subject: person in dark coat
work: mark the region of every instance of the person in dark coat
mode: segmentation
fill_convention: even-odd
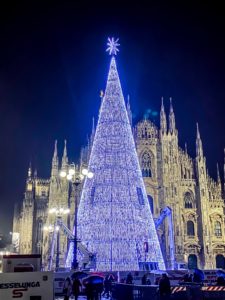
[[[94,300],[99,300],[101,299],[101,295],[103,291],[103,283],[96,283],[94,284],[93,285],[93,292]]]
[[[102,295],[102,296],[106,296],[107,298],[109,297],[110,285],[110,279],[109,274],[107,274],[104,280],[104,284],[103,282],[104,286],[104,291]]]
[[[63,288],[64,300],[69,300],[71,293],[72,288],[71,279],[68,277],[67,277],[64,283],[64,284]]]
[[[133,299],[133,286],[126,286],[126,298],[124,299],[129,300]],[[133,283],[133,277],[131,273],[132,272],[129,272],[126,278],[126,284],[128,285],[132,285]]]
[[[126,284],[133,284],[133,277],[131,273],[128,273],[126,280]]]
[[[72,294],[74,295],[75,299],[76,300],[78,300],[78,297],[80,293],[81,282],[80,281],[78,278],[76,278],[73,280],[72,289]]]
[[[192,274],[190,274],[186,273],[183,277],[181,281],[178,283],[181,284],[192,283]]]
[[[160,279],[159,286],[160,299],[163,300],[161,299],[165,300],[170,299],[171,291],[170,281],[166,273],[164,273],[163,275],[162,273],[162,278]]]
[[[104,291],[102,295],[102,296],[106,296],[108,299],[110,295],[112,290],[112,283],[115,281],[113,275],[111,274],[107,274],[104,280]]]
[[[147,275],[145,273],[142,277],[142,285],[146,285],[147,283]]]
[[[87,298],[87,300],[94,300],[94,295],[93,286],[91,282],[87,282],[85,285],[85,289]]]
[[[224,277],[220,276],[218,277],[217,278],[216,285],[219,286],[225,286],[225,281]]]

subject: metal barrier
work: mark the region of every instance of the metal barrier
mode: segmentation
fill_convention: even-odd
[[[145,300],[149,299],[154,300],[158,300],[158,286],[151,286],[137,285],[121,284],[117,283],[119,284],[114,284],[112,287],[112,299],[117,300],[136,300],[140,299]]]
[[[210,299],[225,300],[225,286],[209,286],[205,287],[200,285],[189,285],[187,286],[175,286],[171,287],[171,293],[170,300],[190,300],[192,299],[197,300],[212,300]],[[115,283],[112,287],[112,299],[115,300],[158,300],[160,299],[158,290],[158,286],[150,285],[152,286],[144,285],[131,285],[119,283]]]
[[[218,299],[220,300],[225,299],[225,286],[206,286],[208,287],[203,287],[202,290],[203,290],[204,298],[205,300]]]

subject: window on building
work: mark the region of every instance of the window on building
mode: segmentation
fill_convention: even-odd
[[[197,256],[194,254],[190,254],[188,257],[188,269],[193,269],[197,268]]]
[[[153,199],[151,195],[146,196],[148,197],[148,199],[150,207],[152,214],[154,213],[154,206]]]
[[[148,152],[144,152],[141,158],[141,162],[142,174],[143,177],[152,177],[152,166],[151,157],[149,153]]]
[[[44,191],[41,191],[41,195],[42,197],[46,197],[46,191],[42,190]]]
[[[216,220],[214,229],[215,235],[215,236],[220,237],[218,236],[222,236],[221,224],[218,220],[217,222]]]
[[[184,196],[184,207],[187,208],[193,208],[193,198],[190,192],[186,192]]]
[[[195,234],[194,225],[193,221],[190,221],[190,219],[187,223],[187,235],[190,236],[194,236]]]
[[[216,256],[216,268],[218,268],[225,269],[225,259],[223,255],[219,254]]]

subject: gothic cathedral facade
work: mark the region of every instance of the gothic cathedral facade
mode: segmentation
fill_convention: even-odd
[[[178,131],[176,127],[174,111],[171,102],[168,119],[166,115],[162,101],[160,116],[160,129],[154,123],[146,119],[139,122],[133,128],[133,134],[151,210],[157,226],[157,231],[167,269],[176,268],[183,264],[190,268],[198,267],[206,269],[225,268],[225,223],[223,191],[219,170],[217,165],[217,181],[213,180],[208,173],[199,129],[197,124],[196,149],[196,156],[193,160],[189,155],[186,149],[180,149],[178,141]],[[49,255],[54,255],[53,264],[55,264],[56,256],[51,251],[52,232],[43,230],[46,225],[54,224],[54,216],[48,213],[49,209],[56,207],[70,208],[71,214],[62,216],[62,220],[71,231],[74,223],[75,201],[79,204],[79,200],[83,184],[76,186],[70,184],[66,179],[59,176],[60,172],[68,170],[70,165],[67,155],[67,147],[65,142],[61,165],[59,162],[56,141],[52,162],[51,179],[39,179],[36,173],[32,174],[31,168],[29,168],[24,197],[20,205],[15,207],[13,226],[13,232],[19,232],[19,253],[27,254],[34,253],[41,253],[43,258],[43,268],[48,269]],[[59,259],[59,266],[65,266],[65,255],[68,250],[68,240],[65,234],[60,234],[58,241]],[[80,163],[77,170],[88,164],[88,160],[94,136],[94,127],[87,147],[82,149]],[[132,116],[128,100],[127,110],[132,127]]]

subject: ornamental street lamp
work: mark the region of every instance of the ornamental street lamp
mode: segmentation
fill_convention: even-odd
[[[74,222],[74,237],[73,244],[74,242],[73,253],[73,259],[71,265],[71,269],[77,270],[76,269],[78,268],[77,253],[77,214],[78,206],[79,190],[78,188],[85,176],[86,177],[90,179],[93,178],[94,174],[87,169],[85,168],[81,171],[76,168],[75,164],[71,164],[70,169],[69,167],[68,173],[64,171],[61,171],[60,176],[64,177],[72,183],[74,187],[75,197],[75,203]]]
[[[56,219],[55,226],[50,225],[48,226],[44,226],[44,230],[47,231],[52,232],[56,231],[57,232],[57,236],[56,253],[56,271],[59,267],[60,255],[60,236],[59,229],[60,229],[59,225],[61,221],[61,219],[63,215],[67,215],[70,213],[70,209],[61,207],[54,207],[49,209],[49,214],[57,216],[56,217]],[[53,256],[53,253],[51,253],[51,260]]]

